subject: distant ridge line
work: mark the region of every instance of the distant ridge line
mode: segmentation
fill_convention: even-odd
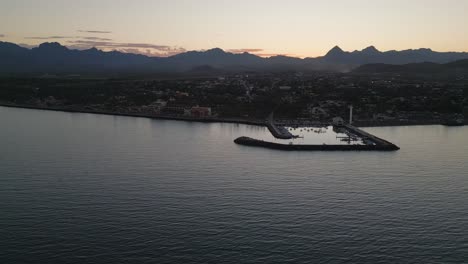
[[[110,72],[118,73],[137,72],[175,72],[198,71],[217,72],[224,71],[228,72],[249,71],[291,70],[302,71],[320,70],[331,71],[348,71],[362,65],[379,63],[386,64],[401,65],[413,63],[429,62],[443,64],[468,58],[468,52],[437,52],[430,49],[424,49],[382,52],[373,46],[369,46],[361,51],[343,51],[339,46],[335,46],[324,56],[313,58],[299,58],[284,56],[274,56],[266,58],[249,53],[235,53],[227,52],[219,48],[210,49],[205,51],[190,51],[167,57],[150,57],[139,54],[125,53],[117,51],[106,52],[94,48],[83,50],[74,50],[66,47],[57,42],[45,42],[32,49],[25,48],[13,43],[5,42],[0,42],[0,73],[6,74],[11,73],[47,73],[51,74],[74,73],[85,74],[92,73],[96,74]]]

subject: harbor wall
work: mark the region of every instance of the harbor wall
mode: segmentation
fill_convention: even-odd
[[[395,151],[400,148],[393,144],[387,144],[365,145],[303,145],[299,145],[289,144],[289,145],[259,140],[247,137],[240,137],[234,140],[235,143],[241,145],[262,147],[267,148],[280,150],[293,151]]]

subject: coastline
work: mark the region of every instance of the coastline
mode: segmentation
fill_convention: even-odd
[[[228,123],[261,126],[269,127],[268,119],[256,119],[234,118],[206,117],[202,118],[183,116],[177,116],[159,115],[140,113],[130,113],[106,111],[81,109],[77,109],[58,107],[47,107],[0,102],[0,106],[6,107],[52,111],[76,113],[80,113],[97,114],[118,116],[137,117],[147,118],[161,120],[168,120],[192,122],[211,123]],[[357,127],[382,127],[405,126],[416,126],[439,125],[443,125],[440,121],[430,120],[422,120],[400,121],[386,120],[388,121],[356,121],[352,124]],[[466,121],[464,125],[468,125]]]
[[[215,123],[227,123],[240,124],[260,126],[266,126],[266,120],[254,119],[230,118],[209,117],[201,118],[192,117],[176,116],[171,116],[155,115],[140,113],[127,113],[107,111],[92,110],[80,109],[75,109],[55,107],[46,107],[26,105],[14,104],[0,102],[0,106],[14,108],[33,109],[37,110],[54,111],[61,112],[78,113],[97,114],[117,116],[136,117],[147,118],[161,120],[185,121],[188,122]]]

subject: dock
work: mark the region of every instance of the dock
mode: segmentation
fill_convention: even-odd
[[[284,126],[279,126],[275,125],[273,117],[273,114],[274,113],[270,114],[267,120],[266,125],[271,134],[276,138],[281,139],[291,139],[295,137],[295,136],[290,133]]]

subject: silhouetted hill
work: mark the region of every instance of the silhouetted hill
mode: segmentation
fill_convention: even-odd
[[[360,65],[372,63],[397,64],[403,64],[424,62],[443,63],[451,62],[462,59],[468,59],[468,53],[444,52],[435,52],[429,49],[379,52],[375,47],[371,46],[361,51],[347,52],[336,46],[323,57],[303,59],[285,56],[275,56],[268,58],[264,58],[248,53],[230,53],[218,48],[202,51],[191,51],[165,58],[149,57],[143,55],[124,53],[116,51],[106,52],[93,48],[86,50],[72,50],[57,43],[44,43],[33,49],[24,48],[12,43],[0,42],[0,74],[19,74],[30,73],[41,74],[46,73],[53,74],[78,73],[76,74],[123,73],[186,72],[193,71],[201,66],[213,68],[199,68],[213,72],[213,69],[223,71],[246,71],[295,70],[299,71],[318,70],[347,71]],[[395,68],[395,72],[398,68],[397,66],[373,66],[379,68]]]
[[[57,43],[43,43],[38,47],[30,50],[11,43],[0,42],[0,72],[17,73],[87,73],[102,72],[116,70],[128,70],[134,67],[147,68],[150,64],[159,60],[159,58],[151,58],[141,55],[116,52],[104,52],[94,48],[86,50],[71,50]]]
[[[343,51],[339,46],[336,46],[330,50],[324,57],[326,60],[339,62],[344,59],[348,56],[348,53]]]
[[[369,64],[363,65],[353,70],[353,73],[364,74],[383,74],[387,73],[394,74],[454,74],[459,73],[468,74],[468,59],[444,64],[432,63],[428,62],[420,63],[414,63],[402,65],[382,64]]]
[[[445,64],[449,67],[453,68],[457,68],[468,69],[468,59],[463,59],[465,60],[460,60]]]
[[[404,64],[424,62],[442,63],[446,63],[457,60],[464,59],[468,59],[468,53],[464,52],[436,52],[429,49],[424,49],[396,51],[390,51],[382,52],[378,50],[373,46],[366,48],[361,51],[346,52],[337,46],[336,46],[323,57],[321,59],[322,61],[335,63],[357,65],[376,63],[395,64]]]
[[[223,67],[246,66],[260,66],[264,63],[264,59],[260,57],[247,53],[237,54],[226,52],[219,48],[215,48],[205,51],[191,51],[173,56],[166,59],[167,63],[172,64],[176,66],[181,69],[192,68],[196,66],[205,65],[210,65],[214,67]]]

